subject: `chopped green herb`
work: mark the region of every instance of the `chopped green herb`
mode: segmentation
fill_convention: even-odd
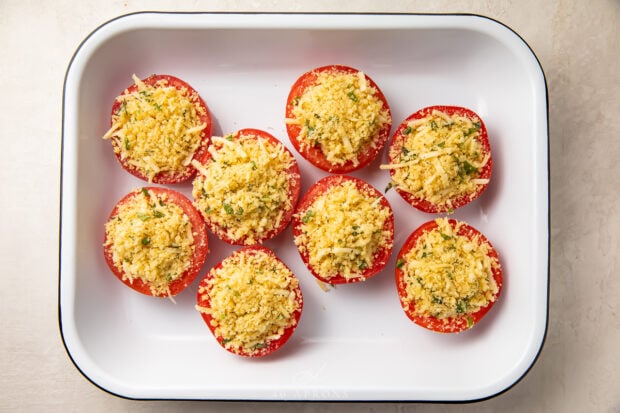
[[[143,222],[149,220],[151,217],[149,215],[141,213],[137,213],[137,217]]]
[[[141,190],[144,195],[144,196],[149,197],[150,197],[150,195],[146,187],[145,189],[144,186]]]
[[[228,135],[224,138],[229,141],[233,141],[233,137],[232,135]]]
[[[351,91],[347,93],[347,95],[353,102],[357,102],[358,100],[358,99],[354,92],[352,91]]]
[[[162,108],[159,104],[155,103],[154,102],[154,106],[156,110],[161,111],[162,109]]]
[[[384,192],[388,192],[391,188],[395,186],[395,185],[391,180],[386,187]]]
[[[467,319],[467,327],[469,328],[473,327],[474,323],[474,322],[471,316],[468,316]]]
[[[475,173],[479,170],[477,168],[472,165],[468,162],[467,161],[463,161],[462,165],[463,165],[464,170],[467,175],[472,175],[470,174]]]
[[[147,246],[145,245],[149,245],[151,240],[150,239],[149,237],[143,237],[141,241],[142,245]]]
[[[481,125],[480,122],[474,122],[473,125],[474,125],[473,128],[470,128],[465,132],[465,136],[468,136],[476,132],[480,129]]]
[[[164,214],[160,211],[156,210],[155,212],[154,210],[154,215],[156,218],[160,218],[164,217]]]
[[[315,128],[313,125],[312,127],[307,119],[305,122],[305,127],[307,128],[309,136],[312,132],[314,132]]]
[[[442,232],[440,232],[441,237],[445,240],[449,240],[452,239],[452,236],[446,234]]]
[[[452,158],[457,168],[457,172],[460,178],[462,183],[465,173],[462,165],[459,159],[459,158],[454,155],[452,155]]]
[[[224,209],[227,214],[232,215],[234,214],[234,210],[232,206],[230,204],[224,203],[223,206]]]
[[[436,124],[435,120],[431,120],[430,125],[433,130],[436,130],[438,127],[437,122]]]
[[[302,219],[302,221],[304,224],[309,222],[311,218],[315,215],[313,211],[311,210],[307,210],[305,214]]]
[[[412,129],[410,126],[408,126],[402,131],[402,135],[407,135],[411,133]]]
[[[368,263],[367,265],[366,261],[361,261],[358,266],[359,269],[363,270],[368,268]]]
[[[130,150],[130,143],[128,138],[124,138],[124,146],[126,150]]]
[[[467,300],[463,299],[459,300],[457,302],[456,310],[457,314],[463,314],[466,312],[467,304]]]
[[[405,263],[403,259],[401,258],[399,258],[396,263],[396,268],[401,268],[403,267]]]
[[[266,348],[269,345],[266,343],[257,343],[259,344],[255,344],[253,347],[254,350]]]

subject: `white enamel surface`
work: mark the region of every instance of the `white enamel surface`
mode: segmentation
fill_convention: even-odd
[[[119,18],[97,29],[78,49],[66,76],[64,104],[60,299],[62,332],[66,347],[78,368],[93,382],[111,392],[131,398],[333,400],[472,400],[496,395],[520,379],[534,362],[544,338],[547,318],[548,260],[548,200],[546,88],[543,74],[533,54],[516,34],[494,21],[474,16],[358,15],[281,15],[139,14]],[[263,129],[278,137],[295,153],[302,169],[302,193],[323,174],[297,155],[286,136],[283,117],[287,91],[300,74],[314,67],[338,63],[362,69],[380,86],[391,105],[394,127],[412,112],[429,105],[442,104],[468,106],[482,117],[489,131],[495,168],[490,186],[480,198],[452,215],[481,230],[497,248],[504,270],[504,287],[499,302],[475,329],[456,335],[434,334],[409,322],[399,305],[394,280],[394,257],[411,231],[434,216],[415,211],[392,190],[386,194],[397,216],[394,254],[387,268],[372,280],[323,292],[303,265],[293,244],[290,228],[268,244],[299,277],[305,301],[301,322],[288,344],[272,356],[257,360],[235,357],[219,347],[194,309],[197,280],[173,302],[140,295],[121,284],[109,271],[102,256],[103,225],[114,204],[129,190],[145,184],[120,169],[108,143],[100,138],[108,128],[112,101],[131,81],[131,75],[173,74],[189,82],[207,102],[215,121],[215,135],[249,127]],[[385,150],[377,161],[355,174],[383,191],[390,177],[377,166],[386,160]],[[211,252],[201,274],[234,250],[208,233]],[[171,187],[191,196],[189,184]]]

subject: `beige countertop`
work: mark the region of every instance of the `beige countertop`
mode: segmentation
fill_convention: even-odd
[[[620,111],[620,55],[619,40],[620,2],[616,0],[572,1],[565,0],[483,1],[478,2],[397,0],[390,2],[344,0],[338,3],[324,0],[291,3],[283,0],[229,1],[119,1],[94,4],[68,0],[46,2],[0,1],[0,88],[5,96],[0,101],[0,251],[0,265],[4,282],[0,302],[2,339],[0,343],[0,411],[258,411],[380,411],[385,412],[434,411],[620,412],[620,283],[617,276],[620,269],[620,216],[617,205],[620,200],[620,125],[615,119]],[[549,94],[551,235],[549,312],[546,340],[542,352],[529,373],[509,391],[489,400],[465,405],[382,403],[321,403],[130,401],[109,394],[92,385],[74,367],[64,349],[58,327],[58,281],[61,120],[63,79],[69,62],[80,42],[97,26],[116,16],[143,10],[177,11],[380,12],[445,12],[474,13],[497,19],[519,33],[535,52],[545,72]]]

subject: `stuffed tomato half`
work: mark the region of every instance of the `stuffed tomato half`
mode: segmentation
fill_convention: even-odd
[[[308,191],[299,203],[292,220],[294,242],[304,263],[313,275],[319,280],[329,284],[341,284],[363,281],[379,273],[386,265],[392,251],[394,239],[394,216],[388,201],[379,191],[363,180],[345,175],[331,175],[316,182]]]
[[[201,215],[193,206],[190,200],[180,193],[169,189],[158,187],[145,187],[132,191],[120,200],[113,209],[105,226],[104,247],[104,257],[109,267],[116,277],[129,287],[143,294],[161,297],[170,297],[178,294],[193,282],[205,261],[208,251],[208,243],[205,223]]]
[[[454,106],[431,106],[415,112],[401,123],[394,134],[388,150],[389,163],[380,167],[389,170],[391,181],[390,185],[410,204],[421,211],[431,213],[449,213],[469,203],[481,195],[490,182],[493,163],[487,130],[481,118],[470,109]]]
[[[197,309],[218,343],[229,352],[246,357],[261,357],[274,352],[284,345],[290,338],[298,325],[303,309],[303,298],[298,280],[288,267],[278,258],[272,250],[262,246],[250,246],[234,252],[210,270],[200,283],[197,296]]]
[[[333,173],[344,173],[359,169],[369,164],[377,155],[389,138],[392,122],[390,109],[386,98],[373,80],[361,71],[350,67],[339,65],[331,65],[314,69],[301,75],[290,90],[286,106],[286,126],[289,137],[294,147],[303,157],[318,168]]]
[[[168,75],[153,75],[141,80],[134,75],[134,84],[125,89],[115,100],[112,107],[111,126],[103,138],[111,141],[114,153],[123,168],[128,172],[145,181],[163,184],[172,184],[187,181],[195,175],[196,170],[191,164],[192,159],[198,159],[207,149],[212,131],[212,123],[209,111],[204,101],[188,83],[176,77]]]
[[[211,145],[203,157],[192,162],[199,172],[193,182],[193,192],[194,204],[203,215],[210,230],[221,239],[228,243],[236,245],[257,245],[276,236],[289,224],[300,194],[300,172],[297,162],[291,152],[275,137],[264,131],[256,129],[243,129],[235,133],[222,137],[213,137]]]
[[[398,254],[395,271],[397,291],[405,314],[415,323],[430,330],[444,333],[459,332],[473,327],[496,303],[501,291],[503,282],[502,271],[497,252],[485,236],[472,226],[454,219],[440,218],[426,223],[417,228],[408,238]]]

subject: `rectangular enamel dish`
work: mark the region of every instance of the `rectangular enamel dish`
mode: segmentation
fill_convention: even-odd
[[[68,67],[64,90],[61,227],[60,232],[59,310],[61,333],[69,356],[83,375],[100,388],[122,397],[144,399],[427,401],[470,401],[496,396],[520,380],[534,363],[545,340],[548,306],[548,241],[549,237],[547,96],[544,74],[534,54],[520,37],[504,25],[484,17],[468,15],[381,15],[141,13],[119,17],[94,30],[80,45]],[[154,73],[175,75],[192,84],[206,101],[214,117],[216,136],[248,127],[263,129],[278,137],[296,154],[302,173],[302,195],[322,174],[294,151],[285,132],[284,109],[289,88],[304,71],[327,64],[343,64],[363,70],[381,87],[392,109],[394,128],[407,116],[422,107],[440,104],[466,106],[479,114],[488,127],[495,167],[490,187],[479,199],[452,214],[482,231],[497,248],[504,271],[504,287],[498,303],[475,328],[459,334],[436,334],[410,322],[399,305],[394,280],[395,255],[411,231],[434,216],[413,210],[394,190],[385,193],[395,212],[396,231],[394,253],[385,271],[361,284],[339,286],[324,292],[305,268],[293,244],[290,227],[268,244],[299,277],[305,301],[301,322],[291,340],[280,351],[261,359],[245,359],[226,352],[217,344],[194,307],[197,285],[205,272],[235,249],[209,235],[211,252],[197,280],[173,301],[140,295],[119,282],[107,268],[102,252],[103,227],[113,206],[126,193],[145,184],[119,168],[109,143],[101,138],[109,126],[112,101],[132,80],[132,73],[142,78]],[[387,159],[385,150],[372,165],[354,174],[383,191],[390,176],[378,166]],[[174,187],[191,197],[190,183]]]

